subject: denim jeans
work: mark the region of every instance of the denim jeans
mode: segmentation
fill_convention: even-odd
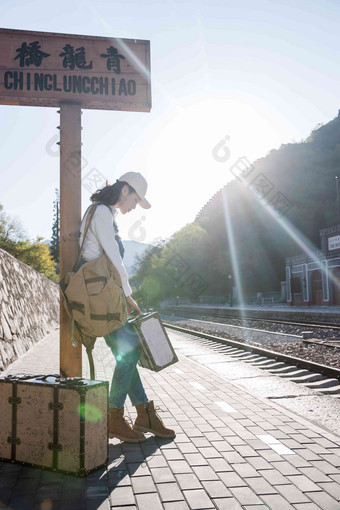
[[[128,394],[133,406],[140,404],[148,401],[145,391],[136,366],[139,358],[139,342],[136,334],[133,328],[126,322],[124,326],[104,336],[105,342],[110,348],[116,359],[116,364],[112,379],[109,398],[109,406],[118,409],[124,406]]]

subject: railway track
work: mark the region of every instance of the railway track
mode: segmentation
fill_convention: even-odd
[[[305,344],[312,344],[325,346],[334,349],[340,349],[340,332],[338,333],[339,337],[328,337],[327,333],[324,338],[317,338],[320,334],[320,327],[316,325],[314,326],[309,326],[313,329],[302,333],[302,335],[291,335],[283,333],[283,336],[289,337],[293,340],[294,336],[299,341],[302,337]],[[257,330],[251,327],[244,326],[246,322],[242,321],[243,326],[237,326],[235,328],[246,330],[250,330],[253,332],[257,331],[268,336],[269,335],[277,336],[282,334],[282,331],[268,330],[261,329]],[[224,324],[214,321],[209,321],[203,318],[199,320],[190,317],[182,317],[188,319],[192,322],[203,322],[208,325],[213,326],[233,326],[230,320]],[[325,326],[324,329],[328,329],[333,335],[333,331],[340,328],[328,327]],[[297,323],[289,323],[289,325],[295,325],[301,328],[305,324]],[[281,322],[277,321],[274,322],[280,326],[282,326]],[[262,325],[268,321],[261,321]],[[272,323],[275,321],[269,321]]]
[[[266,322],[274,324],[282,324],[293,326],[313,328],[324,329],[331,329],[340,330],[340,325],[333,323],[326,323],[314,324],[310,322],[296,322],[290,321],[283,319],[277,319],[277,320],[259,317],[255,318],[251,317],[234,317],[226,316],[226,318],[234,320],[243,321],[247,321]],[[216,315],[212,315],[212,317],[221,317]]]
[[[315,324],[312,322],[298,322],[280,318],[276,319],[269,319],[265,317],[260,317],[233,315],[228,314],[224,315],[220,313],[216,313],[212,310],[208,316],[204,314],[205,317],[208,317],[222,319],[226,319],[234,321],[245,322],[265,322],[273,324],[284,324],[290,326],[306,327],[311,328],[326,329],[324,330],[331,329],[338,330],[340,333],[340,327],[339,323],[325,322]],[[178,310],[182,317],[192,318],[194,316],[198,316],[203,317],[202,312],[193,308],[190,312]],[[166,312],[166,309],[162,310],[162,311]]]
[[[308,360],[292,356],[260,347],[259,346],[224,338],[199,331],[193,330],[167,322],[163,322],[165,327],[184,333],[189,336],[192,340],[222,354],[227,355],[267,371],[271,374],[286,378],[297,383],[301,383],[310,388],[318,392],[340,398],[340,369],[335,368]]]

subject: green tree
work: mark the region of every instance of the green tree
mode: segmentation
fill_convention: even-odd
[[[4,210],[2,205],[0,203],[0,241],[16,241],[25,240],[26,234],[20,222],[17,218],[11,218]]]
[[[37,271],[56,282],[58,282],[59,278],[56,273],[55,268],[55,263],[51,257],[49,247],[40,241],[44,238],[38,237],[33,243],[28,239],[18,219],[13,219],[3,210],[3,206],[0,204],[0,248],[6,251],[22,262],[28,265]]]
[[[227,256],[216,249],[216,240],[199,225],[193,223],[187,225],[177,232],[165,243],[148,251],[139,261],[136,274],[139,284],[139,289],[135,297],[148,304],[154,305],[163,299],[178,296],[186,296],[195,302],[201,294],[212,293],[219,295],[227,295],[228,291],[227,275],[230,270]]]
[[[165,243],[164,239],[156,245],[151,247],[141,255],[137,255],[137,261],[135,265],[135,274],[132,281],[133,285],[137,289],[134,293],[134,296],[138,301],[141,307],[145,307],[151,304],[154,305],[159,299],[159,286],[157,281],[152,277],[153,271],[156,261],[160,256]]]

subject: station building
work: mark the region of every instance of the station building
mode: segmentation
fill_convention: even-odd
[[[325,228],[320,231],[321,243],[321,249],[313,253],[313,256],[302,254],[286,258],[286,279],[287,303],[291,305],[321,305],[325,306],[334,305],[340,305],[340,224],[331,227]]]

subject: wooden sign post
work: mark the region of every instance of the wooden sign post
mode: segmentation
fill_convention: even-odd
[[[149,112],[151,108],[150,53],[150,41],[99,37],[4,29],[0,29],[0,104],[14,105],[60,107],[60,278],[72,269],[79,252],[78,235],[81,218],[81,109],[98,109]],[[75,336],[78,341],[77,348],[71,345],[71,322],[64,308],[60,295],[60,375],[71,377],[82,375],[81,344],[75,330]]]
[[[72,270],[78,255],[79,248],[78,243],[78,233],[81,217],[81,108],[79,103],[69,104],[65,103],[60,105],[60,279],[66,273]],[[74,336],[78,345],[73,346],[71,342],[71,320],[62,303],[63,297],[60,291],[60,374],[64,377],[82,376],[82,353],[81,342],[77,328],[74,328]]]

